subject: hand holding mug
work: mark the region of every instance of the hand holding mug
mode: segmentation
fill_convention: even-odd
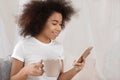
[[[41,62],[35,63],[29,65],[24,67],[25,71],[25,73],[29,76],[42,76],[44,72],[43,67],[42,60]]]

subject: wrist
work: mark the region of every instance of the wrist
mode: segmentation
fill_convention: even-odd
[[[25,77],[29,76],[28,71],[26,67],[23,67],[22,71],[24,76],[27,76]]]

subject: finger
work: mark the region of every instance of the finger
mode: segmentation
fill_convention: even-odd
[[[74,59],[73,66],[77,64],[75,63],[79,63],[76,59],[75,61]],[[82,63],[80,63],[80,64],[81,64]]]
[[[37,68],[34,72],[35,74],[40,76],[41,75],[45,72],[44,71],[43,69],[39,70]]]
[[[43,60],[41,60],[42,67],[40,68],[43,68],[44,67]]]
[[[76,61],[75,59],[73,62],[73,66],[76,62]]]
[[[83,67],[85,65],[85,61],[81,62],[83,63],[75,63],[74,66],[79,66]]]
[[[35,66],[37,68],[43,68],[43,64],[39,63],[36,63]]]
[[[41,60],[40,63],[41,65],[43,62],[43,60]]]
[[[44,66],[43,63],[43,60],[42,60],[38,63],[42,64],[41,68],[45,67]]]
[[[82,61],[81,66],[84,66],[85,64],[85,60],[83,60],[83,63]]]
[[[85,59],[84,61],[80,64],[85,64]]]
[[[74,66],[82,66],[82,63],[75,63]]]

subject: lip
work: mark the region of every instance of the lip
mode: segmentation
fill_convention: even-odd
[[[51,32],[56,36],[58,36],[60,33],[61,32]]]

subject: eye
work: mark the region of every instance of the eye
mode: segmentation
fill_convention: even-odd
[[[61,26],[62,26],[62,24],[58,24]]]
[[[57,25],[57,23],[52,23],[53,25]]]
[[[61,27],[64,26],[62,22],[61,24],[59,24]]]

